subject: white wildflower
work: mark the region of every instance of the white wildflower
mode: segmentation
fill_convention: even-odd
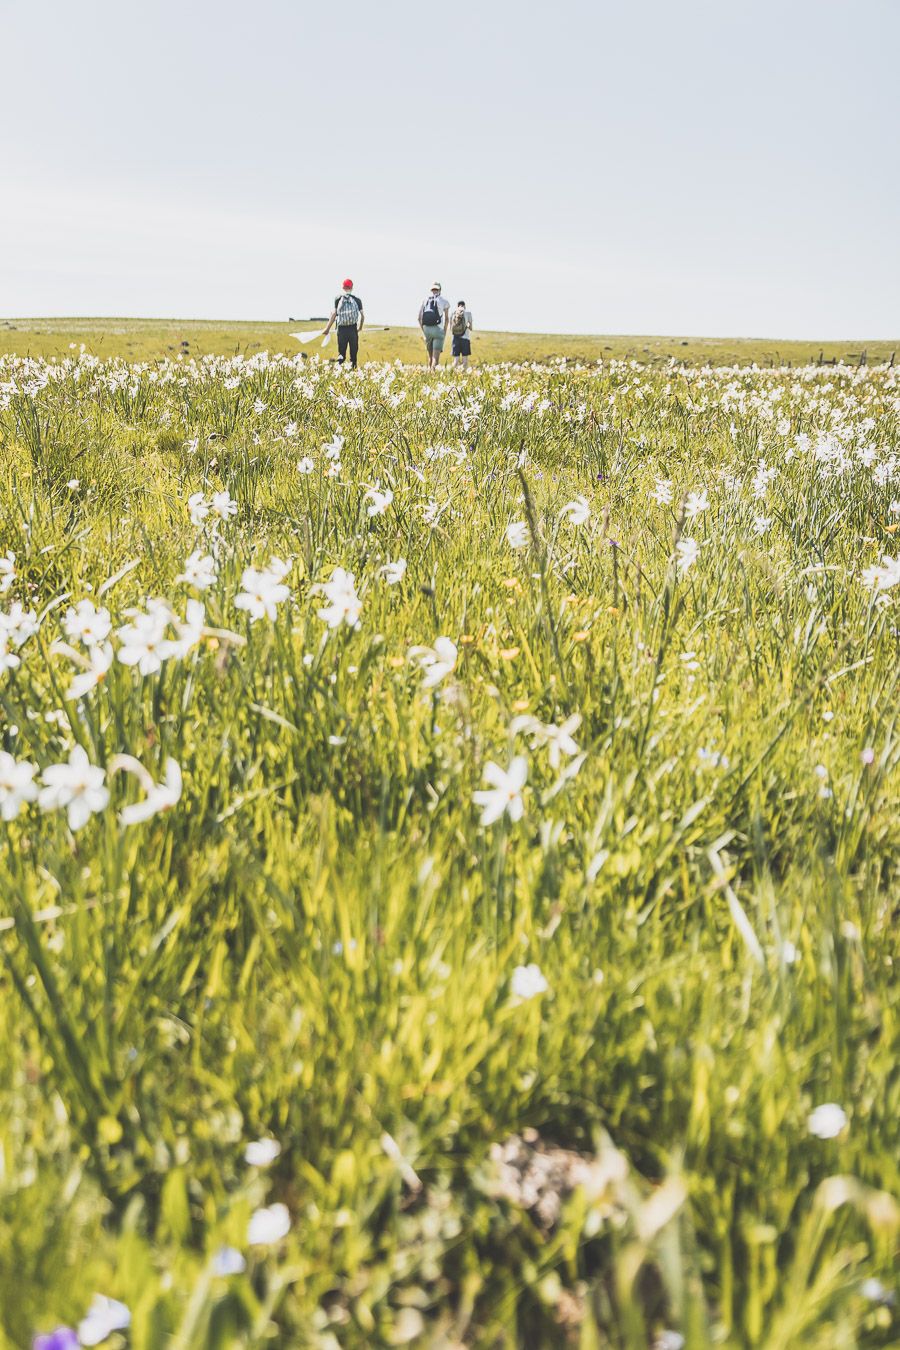
[[[18,649],[32,636],[38,632],[39,626],[36,613],[34,609],[26,611],[19,602],[14,602],[8,614],[0,611],[0,633],[5,633],[14,647]]]
[[[127,1329],[131,1321],[131,1314],[126,1305],[118,1301],[96,1293],[87,1314],[80,1322],[77,1329],[79,1341],[84,1346],[90,1347],[100,1345],[116,1332]]]
[[[527,1001],[548,991],[550,987],[539,966],[533,962],[527,965],[519,965],[513,971],[510,982],[510,991],[513,999],[519,1002]]]
[[[38,806],[44,811],[67,809],[69,827],[74,831],[80,829],[89,819],[92,814],[103,811],[109,802],[109,792],[105,785],[103,768],[91,764],[85,751],[81,746],[77,746],[71,751],[68,762],[49,766],[43,772],[41,778],[42,786],[38,795]]]
[[[205,495],[201,492],[196,492],[189,497],[187,504],[191,522],[196,527],[200,527],[210,512],[210,507],[205,498]]]
[[[578,527],[586,524],[590,518],[591,512],[589,503],[584,495],[579,494],[562,508],[560,512],[560,518],[567,517],[571,525]]]
[[[436,639],[433,647],[423,646],[414,646],[409,649],[409,659],[417,662],[425,673],[421,686],[423,690],[434,688],[454,671],[458,657],[458,648],[448,637],[441,636]]]
[[[407,564],[406,559],[400,558],[395,561],[385,564],[379,568],[379,574],[384,581],[389,585],[395,585],[402,581],[407,569]]]
[[[687,495],[685,502],[684,509],[685,518],[690,521],[693,520],[703,512],[709,509],[710,504],[706,490],[699,490],[701,491],[691,492]]]
[[[382,490],[376,486],[371,486],[364,495],[364,500],[368,501],[367,513],[368,517],[384,514],[392,503],[394,495],[390,489]]]
[[[816,1107],[807,1118],[807,1126],[809,1133],[821,1139],[826,1140],[835,1138],[842,1133],[848,1122],[846,1114],[842,1107],[835,1103],[825,1103]]]
[[[270,1245],[276,1243],[285,1237],[290,1230],[291,1224],[290,1216],[286,1206],[282,1203],[276,1203],[268,1207],[259,1209],[254,1212],[249,1220],[247,1239],[249,1245]]]
[[[876,592],[884,592],[900,584],[900,556],[894,558],[884,555],[880,565],[872,565],[863,571],[861,579],[863,584]]]
[[[111,620],[109,612],[105,607],[97,608],[91,600],[85,598],[75,606],[67,609],[62,625],[70,641],[79,641],[90,647],[104,642],[111,632]]]
[[[520,549],[527,546],[530,541],[530,533],[528,525],[525,521],[518,521],[510,523],[506,528],[505,535],[506,541],[511,548],[516,549]]]
[[[483,777],[490,787],[474,792],[473,802],[482,808],[481,826],[491,826],[507,814],[513,822],[520,820],[524,811],[524,804],[521,793],[527,778],[528,766],[524,756],[515,756],[506,770],[491,760],[484,767]]]
[[[226,520],[236,515],[238,510],[238,505],[236,501],[231,498],[229,491],[226,489],[213,494],[211,503],[212,509],[221,519]]]
[[[171,758],[166,761],[164,782],[156,784],[151,776],[140,762],[130,756],[120,755],[111,764],[111,771],[115,767],[134,773],[139,780],[146,794],[143,800],[124,806],[118,815],[120,824],[127,827],[147,820],[158,814],[172,809],[181,797],[183,782],[181,769],[178,763]]]
[[[24,803],[35,801],[38,794],[38,788],[34,781],[37,766],[30,762],[16,759],[5,751],[0,751],[0,817],[5,821],[15,820]]]
[[[676,545],[676,563],[679,574],[684,575],[693,565],[696,561],[699,553],[699,545],[694,538],[681,538]]]
[[[242,1254],[236,1248],[229,1246],[222,1246],[214,1255],[212,1263],[212,1269],[215,1276],[226,1277],[242,1274],[246,1269],[246,1261]]]
[[[277,1159],[281,1152],[281,1144],[273,1138],[263,1138],[249,1143],[245,1148],[244,1159],[250,1165],[256,1167],[264,1167],[269,1165]]]
[[[15,580],[16,575],[15,566],[15,554],[9,550],[5,556],[0,556],[0,594],[7,592]]]
[[[215,562],[212,556],[204,553],[200,550],[196,550],[187,557],[184,566],[184,572],[175,577],[176,582],[184,583],[200,590],[205,590],[214,585],[217,577],[217,571]]]
[[[276,618],[278,605],[290,599],[290,588],[284,583],[283,578],[286,574],[287,565],[273,558],[268,569],[247,568],[242,572],[241,584],[242,590],[235,599],[234,603],[236,608],[247,611],[252,621],[265,617],[271,620]]]
[[[335,567],[328,581],[324,583],[318,583],[311,588],[312,593],[323,594],[328,604],[317,611],[318,617],[326,623],[330,628],[335,629],[344,624],[351,628],[358,628],[362,602],[356,590],[354,575],[339,567]]]
[[[74,677],[65,696],[71,700],[79,700],[103,681],[113,663],[113,649],[109,642],[89,647],[87,662],[83,657],[79,663],[83,665],[82,672]],[[72,656],[79,655],[72,651]]]

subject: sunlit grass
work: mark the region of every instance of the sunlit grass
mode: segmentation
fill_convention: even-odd
[[[897,928],[897,592],[865,583],[864,571],[898,552],[898,381],[893,369],[693,372],[625,364],[486,367],[461,379],[382,365],[353,374],[296,359],[131,366],[70,358],[65,366],[0,362],[0,555],[15,554],[2,611],[19,602],[39,623],[0,678],[0,748],[43,772],[80,745],[105,774],[111,801],[73,833],[65,813],[30,801],[0,829],[0,1034],[0,1344],[18,1348],[59,1323],[78,1324],[96,1291],[128,1305],[133,1346],[646,1346],[668,1329],[694,1346],[890,1346],[900,1335],[891,1296],[898,1227]],[[121,661],[122,629],[148,597],[165,598],[181,620],[192,597],[205,605],[202,636],[147,675]],[[68,607],[88,598],[110,610],[114,661],[80,703],[65,696],[77,666],[58,649]],[[527,758],[521,808],[482,825],[485,767]],[[124,754],[161,783],[172,760],[184,779],[172,808],[130,827],[118,815],[145,795]],[[234,601],[272,557],[290,562],[288,598],[259,620]],[[333,568],[353,573],[359,625],[326,626]],[[277,1202],[290,1212],[288,1237],[251,1246],[249,1216]],[[238,513],[190,518],[189,497],[227,491]],[[194,551],[214,560],[209,590],[176,581]],[[810,1130],[810,1112],[832,1102],[847,1118],[831,1139]],[[259,1137],[282,1145],[269,1166],[248,1165],[243,1151]],[[213,1258],[224,1245],[242,1254],[246,1271],[219,1276]],[[553,752],[547,729],[567,724],[576,747]]]

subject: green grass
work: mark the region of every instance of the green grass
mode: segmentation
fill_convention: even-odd
[[[39,621],[0,678],[0,748],[44,771],[80,745],[105,773],[111,801],[73,833],[65,812],[30,803],[0,829],[0,1346],[21,1349],[35,1332],[82,1318],[95,1290],[128,1304],[135,1347],[646,1347],[667,1327],[696,1347],[890,1347],[900,1338],[896,1307],[865,1295],[866,1278],[896,1289],[900,1139],[898,871],[897,589],[874,593],[861,574],[897,549],[898,376],[893,369],[682,371],[623,363],[482,367],[463,378],[378,364],[353,373],[277,358],[158,364],[162,326],[116,334],[105,320],[102,341],[135,340],[148,362],[0,360],[0,555],[15,553],[15,575],[0,608],[20,603]],[[147,676],[118,660],[79,703],[65,697],[77,664],[59,648],[67,607],[88,597],[111,611],[112,641],[147,596],[205,603],[204,630]],[[522,818],[483,826],[475,800],[487,762],[527,756]],[[171,810],[127,827],[117,814],[144,791],[114,758],[126,753],[162,781],[168,759],[181,765],[184,789]],[[235,603],[243,570],[290,558],[290,598],[255,623]],[[360,626],[326,627],[320,586],[338,565],[355,574]],[[412,648],[446,636],[458,647],[457,666],[431,691]],[[286,1239],[249,1247],[249,1214],[276,1201],[291,1215]],[[582,717],[558,763],[517,720],[529,714],[546,726]],[[228,488],[238,514],[191,524],[187,498]],[[202,595],[177,579],[195,549],[214,556],[218,577]],[[831,1101],[848,1117],[833,1140],[809,1132],[810,1111]],[[536,964],[548,989],[523,1002],[512,996],[514,970]],[[246,1143],[266,1135],[282,1145],[267,1169],[244,1162]],[[210,1263],[223,1243],[244,1253],[246,1272],[218,1277]],[[209,351],[248,347],[220,324],[204,331]],[[374,483],[395,494],[385,513],[368,515]],[[560,513],[579,494],[591,511],[582,525]],[[390,586],[379,569],[402,556],[407,573]],[[686,572],[675,561],[691,537],[700,553]],[[505,529],[519,521],[531,541],[512,549]],[[710,504],[692,519],[687,494],[704,489]],[[322,447],[344,435],[338,475]],[[652,499],[658,477],[672,480],[669,505]]]
[[[301,321],[288,323],[96,318],[29,318],[0,320],[0,354],[68,358],[83,342],[88,352],[103,357],[124,357],[130,360],[156,360],[176,356],[186,341],[191,355],[252,355],[261,351],[294,355],[301,350],[309,356],[316,344],[301,348],[290,333],[320,326]],[[757,339],[714,339],[690,337],[594,336],[478,332],[473,345],[474,362],[546,360],[562,356],[574,361],[633,359],[650,364],[674,361],[696,364],[729,365],[755,362],[765,365],[839,360],[857,366],[864,351],[869,365],[889,362],[900,343],[893,341],[806,342]],[[361,359],[416,363],[423,360],[423,343],[416,327],[379,327],[373,323],[363,332]],[[449,361],[449,340],[444,360]],[[329,355],[336,355],[333,343]]]

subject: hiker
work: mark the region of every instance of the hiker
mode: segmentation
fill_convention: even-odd
[[[449,303],[441,294],[441,284],[436,282],[431,286],[429,295],[420,307],[418,321],[425,341],[430,369],[437,369],[448,328]]]
[[[473,321],[471,311],[466,308],[465,300],[459,300],[450,318],[450,331],[452,339],[452,355],[454,359],[454,370],[460,367],[467,370],[471,349],[471,340],[470,335],[473,331]]]
[[[343,281],[341,295],[335,297],[333,310],[322,337],[327,337],[333,325],[337,322],[338,361],[343,364],[348,351],[353,369],[357,367],[359,337],[364,325],[364,312],[361,300],[353,294],[353,281],[348,278]]]

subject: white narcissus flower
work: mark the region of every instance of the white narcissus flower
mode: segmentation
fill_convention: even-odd
[[[170,757],[166,760],[164,783],[157,784],[141,763],[130,755],[118,755],[110,763],[110,773],[122,769],[133,774],[138,778],[146,794],[144,800],[124,806],[118,815],[121,826],[129,826],[143,822],[174,807],[181,797],[183,782],[180,765]]]
[[[246,1261],[242,1254],[235,1248],[228,1246],[222,1246],[213,1257],[212,1266],[213,1273],[220,1277],[227,1277],[243,1273],[246,1269]]]
[[[379,574],[384,581],[389,585],[395,585],[402,581],[407,569],[407,562],[403,557],[397,560],[386,564],[379,568]]]
[[[196,527],[201,526],[208,515],[210,511],[210,505],[206,502],[205,495],[201,492],[196,492],[188,498],[187,506],[192,524]]]
[[[573,734],[581,724],[583,717],[579,714],[573,714],[560,725],[545,724],[530,714],[524,714],[514,718],[510,724],[509,733],[513,736],[524,734],[530,736],[532,750],[547,745],[549,752],[548,757],[552,769],[559,769],[562,755],[573,756],[579,754],[579,748],[573,738]]]
[[[205,590],[214,585],[217,578],[217,571],[215,562],[212,556],[204,553],[200,550],[196,550],[189,555],[185,562],[185,570],[175,578],[176,582],[184,583],[200,590]]]
[[[314,461],[308,455],[298,460],[297,465],[297,472],[305,476],[314,472],[315,466]]]
[[[194,647],[198,645],[203,635],[205,619],[205,605],[194,598],[187,602],[185,619],[181,620],[177,615],[172,615],[171,622],[177,633],[177,638],[168,639],[161,644],[161,651],[165,658],[184,659]]]
[[[15,579],[16,574],[15,567],[15,554],[9,550],[5,556],[0,556],[0,595],[9,590]]]
[[[78,1338],[83,1346],[97,1346],[109,1338],[114,1332],[127,1329],[131,1321],[131,1314],[126,1305],[118,1301],[96,1293],[87,1314],[78,1325]]]
[[[757,536],[761,536],[767,533],[771,527],[772,522],[771,518],[761,515],[755,515],[753,523],[754,531]]]
[[[5,632],[9,640],[15,648],[20,648],[28,638],[38,632],[39,626],[36,613],[34,609],[26,611],[20,602],[14,602],[8,614],[0,610],[0,633]]]
[[[236,501],[231,498],[229,491],[226,489],[213,494],[211,503],[212,509],[221,519],[226,520],[236,515],[238,510],[238,505]]]
[[[35,801],[38,795],[38,788],[33,780],[37,770],[37,765],[23,760],[17,761],[11,754],[0,750],[0,817],[5,821],[12,821],[18,816],[24,803]]]
[[[65,696],[71,700],[79,700],[103,681],[113,663],[113,649],[109,642],[98,645],[90,646],[87,663],[82,659],[79,663],[85,666],[82,672],[74,677]],[[54,649],[61,650],[64,644],[57,644]],[[73,657],[79,656],[74,650],[69,649]]]
[[[525,547],[530,543],[530,532],[527,522],[523,521],[517,521],[511,523],[506,527],[505,534],[506,541],[511,548],[518,549]]]
[[[491,760],[484,767],[483,777],[490,786],[475,792],[472,797],[475,804],[482,807],[481,826],[490,826],[507,814],[512,822],[520,820],[524,812],[524,804],[521,793],[527,778],[528,765],[524,756],[515,756],[506,770]]]
[[[323,595],[329,604],[318,610],[316,615],[334,630],[344,624],[351,628],[358,628],[362,602],[356,590],[354,575],[339,567],[335,567],[328,581],[324,583],[317,583],[311,589],[311,593]]]
[[[41,778],[42,786],[38,795],[38,805],[43,812],[58,809],[67,809],[69,827],[75,832],[86,824],[92,814],[103,811],[109,803],[109,793],[104,781],[105,776],[102,768],[91,764],[82,746],[77,746],[71,751],[68,762],[49,766],[43,772]]]
[[[15,669],[20,666],[21,660],[18,656],[9,650],[9,636],[0,628],[0,673]]]
[[[290,1230],[291,1222],[288,1208],[282,1203],[275,1203],[268,1207],[258,1209],[251,1216],[248,1227],[247,1241],[251,1246],[273,1244],[284,1238]]]
[[[341,453],[346,439],[338,432],[336,431],[331,442],[325,443],[322,448],[327,457],[334,462],[340,461]]]
[[[589,503],[584,495],[579,494],[562,508],[560,512],[560,517],[567,517],[572,525],[577,527],[585,524],[590,518],[591,512]]]
[[[671,480],[667,479],[657,479],[654,488],[650,493],[651,499],[659,505],[670,505],[673,499],[673,488]]]
[[[434,688],[455,669],[459,651],[456,646],[449,638],[442,636],[436,639],[433,647],[421,646],[412,646],[408,653],[409,659],[417,662],[425,673],[421,686],[423,690]]]
[[[137,666],[140,674],[145,676],[159,671],[169,653],[166,635],[172,615],[168,607],[157,604],[149,607],[147,611],[132,610],[133,621],[116,631],[120,644],[117,655],[119,662],[128,666]]]
[[[275,1161],[282,1151],[280,1143],[272,1138],[264,1138],[248,1143],[245,1150],[244,1159],[249,1165],[257,1167],[265,1167]]]
[[[513,998],[517,1001],[526,1001],[548,991],[549,985],[538,965],[534,963],[526,965],[519,965],[513,971],[510,982],[510,991]]]
[[[79,641],[88,647],[105,641],[111,631],[111,621],[109,612],[105,607],[97,608],[91,600],[85,598],[75,606],[67,609],[62,625],[70,641]]]
[[[291,565],[272,558],[267,569],[246,568],[241,577],[242,590],[234,602],[236,608],[247,611],[252,621],[265,617],[274,620],[277,612],[277,606],[290,598],[290,588],[284,583],[283,579]]]
[[[367,513],[368,517],[384,514],[392,503],[394,495],[392,489],[382,490],[376,485],[368,489],[364,496],[364,500],[368,501]]]
[[[694,520],[701,513],[709,509],[709,501],[707,493],[704,489],[699,491],[688,493],[685,502],[684,510],[686,520]]]
[[[809,1133],[821,1139],[826,1140],[836,1138],[846,1128],[848,1121],[846,1114],[842,1107],[835,1103],[825,1103],[816,1107],[809,1115],[807,1121],[807,1126]]]
[[[676,563],[679,574],[684,575],[695,563],[699,554],[699,545],[694,538],[681,538],[676,545]]]
[[[900,556],[892,558],[885,554],[880,565],[872,565],[863,571],[861,579],[865,586],[877,592],[881,592],[891,589],[900,583]]]

